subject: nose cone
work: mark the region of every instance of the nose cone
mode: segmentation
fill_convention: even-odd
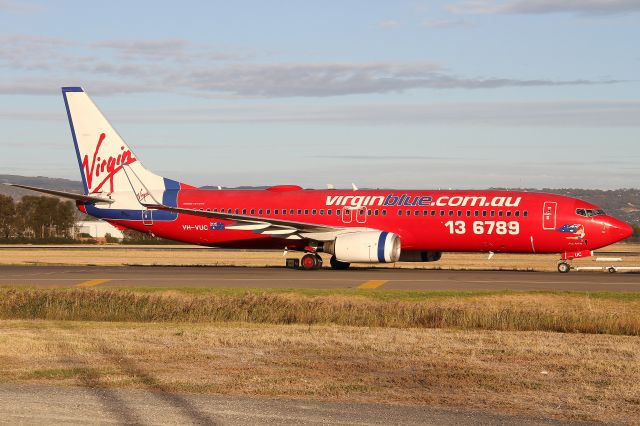
[[[629,238],[634,232],[632,227],[624,222],[614,218],[608,218],[606,222],[608,228],[608,232],[613,242],[617,242]]]

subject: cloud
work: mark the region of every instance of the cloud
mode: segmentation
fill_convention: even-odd
[[[199,45],[183,39],[167,39],[163,40],[114,40],[102,41],[93,43],[90,47],[94,48],[111,50],[124,59],[172,60],[176,61],[211,60],[239,60],[250,56],[246,53],[230,53],[221,51],[211,46],[203,45]]]
[[[17,2],[12,0],[0,0],[0,12],[6,12],[16,14],[30,14],[42,12],[44,9],[44,6],[31,3],[24,1]]]
[[[388,20],[384,21],[379,24],[379,28],[385,29],[389,29],[396,28],[400,26],[400,22],[395,20]]]
[[[631,13],[640,11],[640,2],[637,0],[507,0],[503,1],[489,0],[469,0],[451,4],[447,8],[450,12],[461,14],[541,14],[564,13],[572,13],[584,15],[605,15]]]
[[[53,94],[60,85],[81,84],[92,93],[98,94],[170,91],[201,97],[275,98],[280,97],[321,97],[400,92],[417,89],[489,89],[507,87],[525,87],[612,84],[621,82],[617,80],[586,80],[519,79],[499,77],[471,77],[459,76],[435,63],[401,63],[381,62],[359,63],[348,62],[334,63],[264,63],[243,60],[241,54],[226,54],[209,46],[197,46],[185,40],[129,41],[101,41],[89,45],[56,38],[17,36],[0,37],[0,68],[10,72],[19,70],[19,77],[4,78],[0,84],[0,94]],[[97,49],[105,50],[107,54],[96,54]]]
[[[108,114],[111,121],[119,123],[146,123],[209,124],[224,123],[256,124],[280,123],[295,124],[382,125],[440,126],[473,127],[640,127],[640,101],[589,100],[583,101],[510,102],[447,102],[416,104],[360,104],[321,106],[305,104],[235,104],[231,106],[192,108],[158,108],[142,110],[121,110]],[[28,110],[0,110],[0,120],[60,121],[61,113]]]
[[[226,93],[244,97],[320,97],[378,93],[401,92],[412,89],[486,89],[506,87],[564,86],[575,85],[610,84],[619,82],[614,80],[593,81],[589,80],[549,80],[545,79],[529,80],[502,78],[468,78],[456,76],[442,69],[437,65],[428,63],[416,64],[370,63],[363,64],[353,63],[336,63],[314,64],[288,63],[290,64],[234,64],[180,72],[168,78],[167,83],[189,90],[201,91],[207,93]]]
[[[431,20],[425,21],[422,24],[423,27],[431,29],[440,29],[461,28],[468,28],[473,26],[473,24],[467,21],[461,20]]]

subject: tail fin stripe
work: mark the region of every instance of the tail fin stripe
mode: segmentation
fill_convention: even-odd
[[[64,102],[71,131],[73,141],[77,156],[78,162],[85,191],[85,194],[88,194],[89,189],[83,168],[79,146],[77,141],[75,128],[73,122],[67,97],[67,92],[83,92],[83,89],[79,87],[63,87],[62,90]]]

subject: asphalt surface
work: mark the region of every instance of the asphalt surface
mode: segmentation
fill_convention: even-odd
[[[623,292],[640,291],[640,274],[614,274],[587,272],[572,272],[568,274],[541,272],[412,270],[402,269],[355,269],[344,271],[323,270],[305,271],[280,268],[212,267],[125,266],[119,267],[89,266],[0,266],[0,286],[74,287],[149,287],[172,288],[180,287],[211,288],[306,288],[325,289],[358,288],[396,290],[509,290],[523,291],[538,290],[602,291]]]
[[[37,385],[13,385],[0,385],[0,424],[146,424],[163,425],[170,424],[247,425],[267,424],[274,425],[325,424],[384,425],[390,424],[407,425],[459,425],[463,424],[504,425],[549,425],[572,424],[532,417],[516,417],[487,414],[470,411],[375,404],[341,403],[298,400],[284,400],[230,396],[190,395],[155,391],[133,390],[120,390],[92,387],[60,387]]]

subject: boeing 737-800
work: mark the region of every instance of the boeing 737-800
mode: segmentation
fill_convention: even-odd
[[[151,173],[113,128],[81,87],[64,87],[62,91],[84,188],[84,195],[18,185],[25,188],[75,200],[80,211],[120,227],[150,233],[167,239],[207,246],[249,249],[280,249],[305,252],[300,262],[303,269],[315,269],[323,265],[319,253],[329,253],[333,269],[345,269],[350,263],[427,262],[439,260],[444,252],[559,253],[558,271],[568,273],[570,260],[591,255],[594,250],[627,238],[633,233],[630,226],[608,215],[596,205],[574,198],[542,193],[483,190],[348,190],[325,190],[305,189],[295,185],[280,185],[261,190],[205,190]]]

